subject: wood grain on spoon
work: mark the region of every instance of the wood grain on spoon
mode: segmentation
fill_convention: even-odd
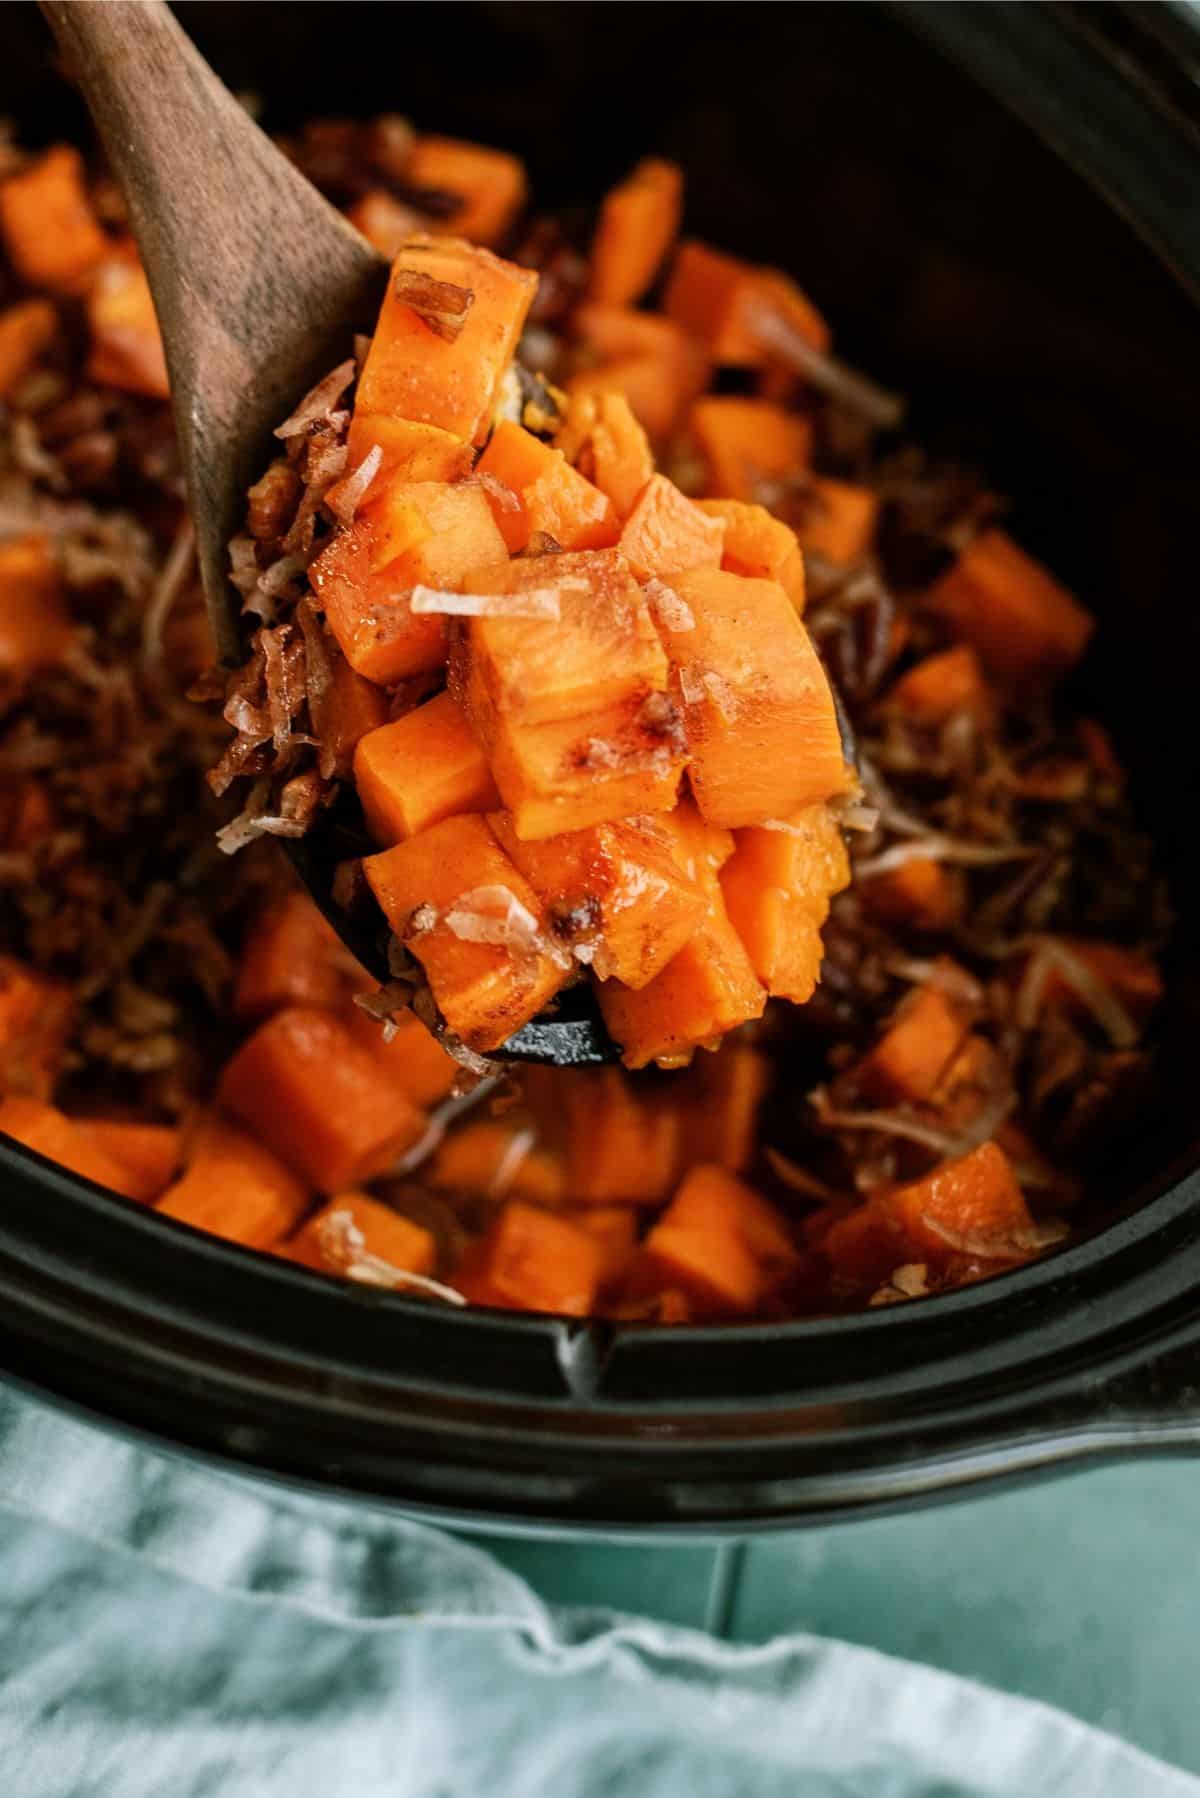
[[[219,652],[227,662],[241,659],[236,600],[227,578],[227,544],[243,522],[246,492],[268,458],[272,430],[311,386],[350,350],[353,332],[373,329],[388,265],[273,145],[204,61],[160,0],[42,0],[42,9],[89,105],[114,173],[122,186],[159,317],[205,595]]]

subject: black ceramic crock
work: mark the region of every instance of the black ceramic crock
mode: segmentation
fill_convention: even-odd
[[[1066,5],[278,5],[180,5],[182,20],[231,85],[260,92],[271,126],[318,114],[403,110],[425,125],[521,150],[545,203],[589,201],[648,149],[677,156],[689,169],[690,225],[697,233],[791,268],[837,324],[843,353],[914,396],[913,429],[936,447],[974,455],[1014,499],[1018,534],[1098,610],[1103,625],[1082,682],[1133,771],[1142,815],[1158,837],[1181,921],[1170,974],[1160,1078],[1143,1116],[1103,1176],[1115,1221],[1037,1265],[945,1297],[828,1322],[661,1331],[442,1309],[323,1279],[194,1233],[88,1187],[11,1145],[0,1145],[0,1371],[112,1427],[254,1472],[490,1527],[688,1534],[768,1528],[945,1496],[978,1482],[1108,1455],[1200,1446],[1200,1200],[1195,940],[1200,723],[1196,528],[1200,381],[1200,144],[1194,108],[1199,52],[1188,7]],[[80,107],[55,76],[39,15],[28,5],[0,17],[0,105],[33,143],[86,130]]]

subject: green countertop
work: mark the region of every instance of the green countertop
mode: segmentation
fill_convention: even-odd
[[[670,1622],[710,1627],[738,1641],[759,1641],[784,1632],[809,1629],[936,1665],[1060,1706],[1200,1775],[1200,1707],[1196,1695],[1197,1638],[1200,1627],[1200,1464],[1165,1460],[1101,1468],[906,1515],[845,1524],[724,1547],[586,1546],[487,1537],[487,1547],[552,1601],[610,1605]]]

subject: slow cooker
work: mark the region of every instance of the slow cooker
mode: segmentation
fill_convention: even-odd
[[[327,1279],[192,1232],[90,1187],[10,1143],[0,1146],[0,1370],[106,1427],[242,1470],[488,1528],[708,1535],[779,1527],[942,1497],[976,1484],[1105,1456],[1200,1447],[1200,1131],[1197,1127],[1197,857],[1192,805],[1200,786],[1195,538],[1200,385],[1200,17],[1187,5],[767,5],[259,4],[180,4],[180,18],[231,87],[259,93],[269,128],[318,114],[403,110],[424,125],[517,149],[548,205],[591,201],[640,154],[657,149],[686,165],[693,231],[792,270],[839,326],[841,351],[911,395],[914,431],[937,449],[973,456],[1013,498],[1023,537],[1098,611],[1103,629],[1082,680],[1132,772],[1141,816],[1156,835],[1179,917],[1153,1098],[1103,1175],[1104,1224],[1044,1261],[954,1294],[850,1317],[748,1327],[651,1329],[533,1316],[451,1311]],[[87,133],[81,103],[60,81],[42,20],[30,5],[0,18],[0,105],[31,143]]]

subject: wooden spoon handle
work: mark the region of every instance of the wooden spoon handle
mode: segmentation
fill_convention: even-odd
[[[115,174],[123,188],[162,330],[205,590],[222,654],[236,655],[236,625],[225,574],[227,541],[239,525],[235,501],[260,471],[272,428],[345,348],[351,329],[370,329],[381,289],[381,261],[372,249],[270,142],[191,44],[162,0],[42,0],[42,9],[84,93]]]

